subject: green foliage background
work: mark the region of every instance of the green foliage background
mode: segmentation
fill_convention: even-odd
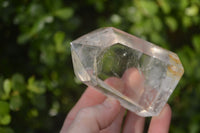
[[[117,0],[113,1],[109,0],[15,0],[0,0],[0,58],[0,133],[18,133],[27,132],[31,133],[50,132],[59,132],[65,117],[67,113],[77,100],[83,91],[85,86],[79,83],[74,75],[71,60],[69,42],[74,39],[97,28],[107,26],[113,26],[178,53],[186,72],[169,101],[173,111],[173,115],[170,132],[179,133],[196,133],[200,132],[200,71],[200,0]]]

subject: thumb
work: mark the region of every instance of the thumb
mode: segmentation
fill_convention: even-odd
[[[109,126],[112,122],[117,116],[120,111],[120,105],[118,101],[112,98],[107,98],[103,103],[92,107],[88,107],[80,110],[75,119],[71,125],[68,130],[68,133],[97,133],[101,130]]]

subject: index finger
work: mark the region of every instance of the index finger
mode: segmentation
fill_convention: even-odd
[[[152,119],[150,123],[149,129],[149,133],[168,133],[170,125],[170,124],[172,113],[170,106],[167,103],[165,106],[159,115],[160,116],[156,116],[152,117]]]
[[[93,88],[92,87],[88,87],[82,95],[78,102],[76,104],[68,114],[63,125],[62,130],[65,130],[70,126],[74,119],[80,109],[91,106],[102,103],[105,100],[106,96],[104,96],[104,95]]]
[[[63,125],[62,130],[64,129],[65,130],[69,127],[76,116],[80,109],[91,106],[99,104],[103,102],[106,98],[107,97],[95,89],[91,87],[88,87],[81,97],[77,103],[72,109],[69,113]],[[120,90],[122,87],[123,89],[123,81],[122,83],[121,79],[113,77],[112,77],[108,78],[108,79],[104,81],[111,86],[112,86]]]

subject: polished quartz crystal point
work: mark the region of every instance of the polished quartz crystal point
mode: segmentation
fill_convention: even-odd
[[[141,116],[154,116],[159,114],[166,103],[169,97],[175,88],[180,79],[184,72],[183,67],[177,55],[170,51],[166,50],[151,43],[138,38],[115,28],[109,27],[107,28],[103,28],[96,30],[77,39],[71,42],[71,47],[72,57],[75,74],[82,82],[89,86],[92,86],[106,95],[112,97],[116,98],[122,106],[135,113]]]

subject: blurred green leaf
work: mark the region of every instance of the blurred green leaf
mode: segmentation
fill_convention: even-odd
[[[191,18],[187,16],[183,16],[182,21],[182,22],[184,26],[185,28],[186,26],[186,28],[191,26],[192,24],[192,19]]]
[[[10,100],[10,106],[11,110],[18,111],[22,105],[22,100],[20,96],[18,95],[14,96],[12,96]]]
[[[45,16],[40,17],[36,22],[31,28],[29,33],[27,33],[31,36],[35,35],[37,33],[43,29],[45,25],[45,23],[51,23],[53,21],[53,17],[49,15],[45,15]]]
[[[199,121],[200,115],[199,114],[195,114],[195,118],[193,118],[190,122],[189,129],[190,133],[198,133],[200,130],[199,124],[200,120]]]
[[[56,47],[55,49],[54,45],[51,44],[46,46],[41,46],[41,53],[40,58],[41,62],[49,66],[53,66],[54,65],[56,61],[55,56],[56,58]]]
[[[154,1],[151,1],[142,0],[135,2],[139,4],[138,5],[139,7],[137,8],[141,9],[141,11],[145,14],[143,15],[151,16],[155,15],[158,11],[158,7]]]
[[[12,82],[8,79],[4,80],[4,82],[3,87],[6,95],[9,95],[11,91],[12,86]]]
[[[0,124],[4,125],[8,125],[11,121],[11,116],[8,114],[0,116]]]
[[[179,2],[180,9],[182,10],[183,9],[184,11],[185,7],[186,9],[189,4],[191,2],[188,0],[181,0],[181,2]]]
[[[29,40],[31,36],[27,33],[23,34],[19,36],[17,41],[18,41],[19,44],[23,44],[24,43],[28,40]]]
[[[54,12],[53,14],[57,17],[61,19],[66,20],[73,16],[74,11],[73,10],[72,8],[66,8],[68,7],[60,9],[59,9]]]
[[[192,40],[195,51],[199,53],[200,55],[200,35],[195,35]]]
[[[42,16],[38,19],[36,21],[33,25],[28,32],[26,32],[23,34],[22,34],[19,36],[17,42],[18,40],[18,43],[22,44],[29,40],[29,39],[35,35],[39,32],[44,29],[46,23],[50,23],[53,22],[53,16],[47,15],[43,15],[45,16]]]
[[[165,21],[167,25],[170,29],[171,31],[175,31],[178,27],[178,25],[176,19],[172,17],[166,17]]]
[[[166,43],[164,39],[164,38],[161,37],[157,32],[153,32],[150,36],[150,37],[152,41],[153,42],[158,45],[164,48],[169,48],[169,47]]]
[[[25,82],[24,77],[20,74],[14,74],[11,79],[12,82],[12,86],[13,90],[21,92],[25,91]]]
[[[196,5],[192,5],[191,7],[186,8],[185,12],[186,14],[186,15],[190,16],[194,16],[198,15],[199,9],[200,8]]]
[[[122,20],[121,21],[121,17],[117,14],[113,14],[110,19],[112,20],[110,21],[116,25],[120,24]]]
[[[152,24],[155,30],[158,31],[162,30],[163,28],[163,22],[162,24],[161,19],[155,16],[155,17],[152,18]]]
[[[56,50],[58,53],[62,53],[66,51],[66,48],[63,44],[63,42],[65,38],[65,33],[60,31],[61,32],[56,32],[54,36],[54,41],[56,45]]]
[[[157,0],[159,5],[165,14],[169,14],[171,10],[171,8],[169,4],[166,0]]]
[[[4,101],[0,101],[0,115],[5,115],[9,113],[10,109],[9,108],[9,104],[8,103]]]
[[[56,101],[54,101],[50,110],[49,111],[49,115],[52,116],[56,116],[58,113],[60,106],[60,104]]]
[[[33,92],[36,93],[41,94],[45,92],[46,91],[45,86],[43,82],[35,81],[35,79],[33,76],[29,78],[28,81],[28,87],[27,85],[28,90]]]

